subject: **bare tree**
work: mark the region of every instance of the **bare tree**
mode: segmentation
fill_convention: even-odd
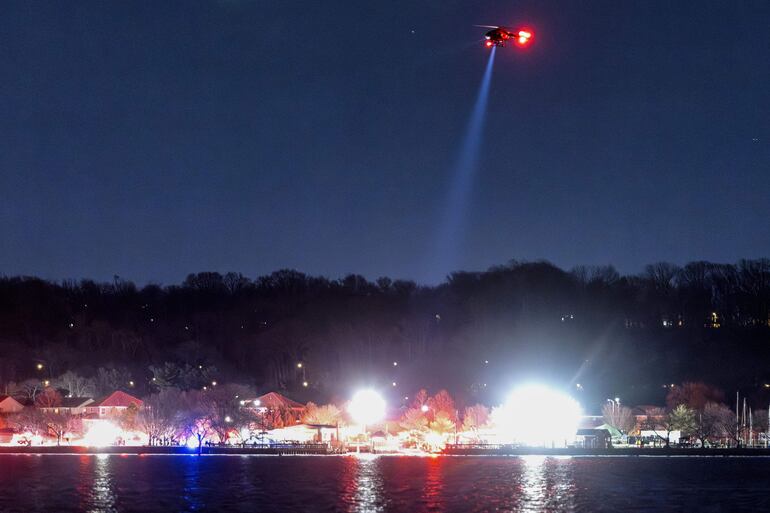
[[[164,388],[159,393],[145,397],[143,407],[138,416],[138,424],[148,436],[150,445],[165,441],[171,441],[181,429],[183,411],[182,410],[182,393],[176,388]]]
[[[203,391],[193,390],[182,393],[183,412],[182,421],[183,428],[181,433],[188,439],[192,438],[197,441],[198,454],[200,455],[202,448],[203,442],[209,438],[214,432],[211,426],[210,420],[211,412],[209,408]]]
[[[672,409],[683,404],[694,410],[702,411],[706,404],[711,402],[716,403],[721,403],[725,397],[723,392],[717,388],[701,382],[684,382],[681,386],[671,387],[667,395],[666,400],[667,406]]]
[[[636,426],[636,421],[632,409],[624,406],[619,406],[612,404],[606,403],[602,409],[604,422],[616,428],[623,433],[628,433],[634,430]]]
[[[40,393],[36,396],[35,401],[35,406],[39,408],[55,408],[60,406],[62,402],[62,398],[60,393],[52,387],[47,387]]]
[[[130,371],[124,367],[110,368],[100,367],[97,371],[95,387],[98,394],[102,395],[106,395],[116,391],[127,387],[132,379]]]
[[[724,404],[720,404],[714,409],[717,425],[716,430],[723,436],[735,442],[736,446],[740,447],[742,443],[742,426],[740,426],[736,417],[736,413]]]
[[[71,371],[68,371],[52,381],[54,386],[60,389],[65,390],[68,397],[91,397],[95,394],[96,388],[95,380],[77,374]]]
[[[12,396],[24,402],[34,402],[38,394],[43,391],[44,387],[42,381],[35,379],[27,379],[15,385],[12,392]]]
[[[82,421],[80,417],[71,415],[69,413],[54,411],[47,411],[42,414],[41,420],[49,434],[55,437],[57,441],[57,445],[60,445],[63,438],[67,435],[79,432],[82,428]]]
[[[712,438],[721,434],[721,409],[723,405],[714,402],[710,402],[705,404],[702,410],[696,412],[695,417],[695,425],[693,433],[700,442],[702,447],[706,447],[706,445]]]
[[[338,426],[342,418],[342,413],[337,406],[330,404],[319,406],[317,406],[312,402],[307,404],[306,411],[302,421],[307,424],[327,425]]]
[[[477,404],[465,408],[463,416],[463,431],[471,431],[477,434],[479,429],[487,425],[489,421],[489,409],[485,406],[481,404]]]
[[[669,413],[665,408],[652,408],[647,413],[646,418],[642,424],[642,428],[648,431],[652,431],[654,435],[665,443],[666,447],[670,447],[670,433],[676,429],[672,425]]]

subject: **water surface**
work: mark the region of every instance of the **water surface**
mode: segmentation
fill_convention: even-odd
[[[118,512],[270,511],[389,512],[621,511],[770,511],[770,458],[682,457],[447,457],[431,458],[386,456],[378,457],[332,456],[328,457],[61,455],[0,455],[0,512],[58,512],[81,511]]]

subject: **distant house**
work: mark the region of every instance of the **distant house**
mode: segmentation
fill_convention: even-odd
[[[7,395],[0,395],[0,414],[18,413],[24,409],[24,406],[18,401],[12,397]]]
[[[585,428],[583,429],[578,429],[576,433],[576,439],[575,443],[577,447],[596,449],[605,449],[609,447],[611,436],[610,432],[606,429],[591,429]]]
[[[248,399],[240,401],[243,408],[255,410],[265,417],[267,426],[288,426],[300,423],[306,412],[306,406],[282,395],[276,392],[270,392],[254,399]]]
[[[338,440],[339,436],[339,430],[336,426],[320,425],[298,424],[280,428],[265,432],[263,440],[267,442],[281,443],[288,442],[313,443],[332,443]]]
[[[306,406],[288,398],[276,392],[269,392],[257,398],[253,404],[258,405],[259,408],[265,408],[271,410],[288,410],[301,415],[305,410]]]
[[[133,405],[140,409],[143,405],[143,401],[123,391],[116,391],[111,394],[92,403],[88,404],[85,408],[88,415],[92,415],[98,418],[110,417],[120,415]]]
[[[64,414],[77,415],[86,414],[87,406],[95,402],[93,398],[79,397],[63,397],[60,405],[47,407],[38,407],[39,410],[46,412],[62,413]]]

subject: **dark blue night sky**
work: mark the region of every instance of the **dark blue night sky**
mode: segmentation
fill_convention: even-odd
[[[468,232],[460,238],[454,267],[475,270],[517,259],[546,259],[566,268],[579,264],[615,264],[622,272],[636,272],[651,261],[734,260],[770,254],[770,3],[764,0],[736,2],[680,1],[405,1],[35,2],[13,0],[0,6],[0,274],[34,274],[47,278],[121,278],[166,283],[180,281],[188,272],[236,270],[253,277],[283,267],[336,277],[350,272],[438,282],[452,269],[439,267],[435,250],[455,163],[488,56],[476,24],[528,24],[536,30],[536,42],[526,51],[501,47],[497,52],[479,168],[469,191]]]

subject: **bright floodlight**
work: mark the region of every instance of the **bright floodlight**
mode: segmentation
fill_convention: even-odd
[[[541,385],[528,385],[515,389],[503,406],[501,418],[497,420],[503,436],[516,443],[529,446],[562,447],[574,440],[581,414],[580,405],[572,398],[560,392]]]
[[[99,422],[91,425],[90,427],[84,435],[83,440],[86,446],[95,447],[102,447],[112,445],[114,444],[117,438],[123,436],[123,432],[120,428],[109,422]]]
[[[353,397],[348,407],[348,411],[356,424],[368,425],[373,424],[384,418],[385,414],[386,403],[380,394],[373,390],[363,390],[356,393]]]

